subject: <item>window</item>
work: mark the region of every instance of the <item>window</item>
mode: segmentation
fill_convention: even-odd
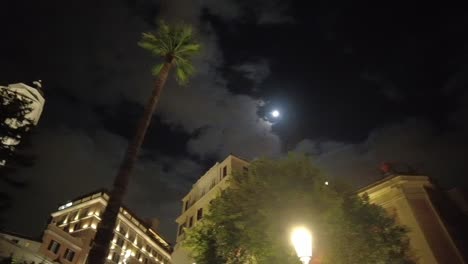
[[[114,262],[118,263],[120,259],[120,257],[119,253],[115,252],[114,253],[113,251],[111,260]]]
[[[70,214],[69,219],[70,222],[75,220],[75,219],[77,216],[77,212],[74,212]]]
[[[89,208],[85,208],[84,210],[83,208],[80,214],[82,218],[85,217],[87,217],[88,216]]]
[[[211,189],[216,185],[216,181],[214,180],[213,180],[210,186],[210,190]]]
[[[248,168],[244,166],[243,169],[243,173],[246,174],[248,173]]]
[[[189,200],[185,201],[185,207],[184,205],[185,210],[184,208],[185,212],[188,208],[189,206]]]
[[[118,237],[116,243],[118,246],[123,247],[124,241],[121,237]]]
[[[134,241],[134,240],[136,236],[136,234],[134,233],[129,231],[128,234],[128,238],[130,241]]]
[[[148,259],[145,257],[143,260],[143,262],[144,264],[148,264]]]
[[[68,248],[67,248],[64,255],[64,258],[69,261],[72,262],[74,258],[75,254],[75,252],[71,250]]]
[[[139,251],[138,251],[135,256],[136,259],[139,260],[141,256],[141,252]]]
[[[60,247],[60,243],[56,242],[58,241],[52,240],[51,239],[49,246],[48,245],[48,250],[54,253],[54,254],[58,254],[57,253]]]
[[[189,227],[188,225],[189,228],[192,227],[193,223],[193,217],[194,216],[190,217],[189,222]]]
[[[180,225],[179,228],[179,236],[183,234],[184,232],[185,223],[184,223]]]
[[[122,223],[119,228],[119,232],[124,235],[126,234],[126,229],[124,225]]]
[[[197,211],[197,220],[199,220],[203,218],[203,208],[199,208]]]
[[[224,166],[222,170],[222,174],[223,178],[227,176],[227,166]]]

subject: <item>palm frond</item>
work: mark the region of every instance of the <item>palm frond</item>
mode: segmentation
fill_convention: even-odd
[[[158,76],[160,72],[164,65],[164,63],[160,63],[158,64],[154,66],[153,65],[152,71],[151,71],[154,76]]]
[[[199,52],[202,46],[195,41],[193,29],[190,25],[184,24],[179,24],[170,26],[163,21],[160,21],[157,31],[153,33],[143,33],[140,41],[137,45],[149,51],[154,55],[173,60],[175,68],[175,76],[178,83],[182,85],[187,84],[188,80],[195,72],[194,68],[190,61],[191,57]],[[152,68],[152,74],[157,76],[160,72],[164,64],[158,64]]]
[[[195,71],[194,67],[193,66],[189,61],[185,60],[177,60],[176,69],[176,78],[177,82],[181,85],[186,85],[188,82],[190,77],[194,75]]]
[[[175,52],[177,54],[183,56],[190,56],[197,53],[201,50],[201,45],[197,43],[190,43],[179,47]]]

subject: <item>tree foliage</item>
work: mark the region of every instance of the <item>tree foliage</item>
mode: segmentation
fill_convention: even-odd
[[[12,176],[16,170],[20,168],[32,165],[33,157],[23,151],[21,147],[27,144],[28,140],[28,135],[33,124],[31,120],[27,119],[26,116],[31,110],[31,102],[21,97],[14,91],[5,88],[0,90],[0,182],[3,187],[0,191],[0,212],[4,212],[11,204],[10,197],[4,188],[9,187],[22,187],[26,184]],[[17,142],[14,144],[11,142]]]
[[[149,51],[153,56],[164,58],[164,61],[154,66],[152,70],[153,75],[158,76],[162,69],[165,62],[173,62],[175,66],[175,77],[179,84],[186,85],[189,79],[195,72],[194,68],[191,61],[192,57],[200,52],[200,45],[195,39],[195,38],[192,26],[182,23],[173,25],[169,25],[163,21],[160,21],[158,29],[156,32],[143,33],[142,38],[139,44],[141,47]]]
[[[228,263],[232,264],[265,263],[300,263],[290,243],[289,236],[292,226],[303,225],[309,227],[314,237],[314,255],[320,259],[320,263],[361,263],[413,263],[410,257],[408,244],[407,231],[404,227],[397,225],[392,217],[388,216],[383,208],[370,203],[366,197],[358,197],[343,189],[343,185],[325,184],[326,178],[311,162],[306,156],[292,155],[281,159],[259,159],[250,164],[248,172],[234,173],[230,179],[230,187],[212,202],[210,209],[204,220],[188,231],[184,244],[193,254],[196,264]]]

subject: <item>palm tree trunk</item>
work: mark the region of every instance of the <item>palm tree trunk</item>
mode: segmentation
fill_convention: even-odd
[[[128,187],[131,173],[136,162],[147,130],[151,121],[152,116],[155,110],[174,60],[170,59],[165,63],[156,80],[153,91],[145,108],[144,113],[139,123],[133,139],[128,146],[116,177],[115,177],[108,204],[102,216],[102,220],[98,228],[87,262],[91,264],[104,264],[106,260],[109,251],[110,243],[113,238],[113,233],[116,223],[118,214]]]

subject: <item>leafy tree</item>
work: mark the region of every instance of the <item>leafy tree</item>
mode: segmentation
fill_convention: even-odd
[[[162,59],[162,62],[157,64],[152,71],[156,78],[151,96],[150,96],[135,134],[128,146],[118,172],[114,180],[108,205],[103,215],[103,219],[98,229],[92,250],[91,250],[88,263],[104,263],[105,261],[119,210],[122,205],[123,199],[126,194],[132,170],[136,161],[147,130],[150,124],[152,116],[155,110],[165,84],[171,70],[175,69],[175,77],[179,84],[185,85],[194,73],[194,68],[191,63],[192,56],[198,53],[200,49],[200,45],[195,41],[192,26],[181,24],[170,26],[163,22],[161,22],[156,33],[143,33],[142,39],[138,44],[143,48],[147,50],[153,55]]]
[[[230,178],[230,187],[211,203],[210,211],[203,220],[187,232],[187,237],[183,245],[191,251],[197,264],[228,263],[234,264],[291,263],[300,263],[290,243],[289,236],[292,226],[305,225],[311,229],[314,239],[314,255],[320,259],[320,263],[361,263],[413,263],[410,257],[405,227],[398,226],[392,218],[380,207],[369,203],[367,198],[361,198],[344,190],[341,184],[336,186],[324,184],[327,180],[321,172],[313,166],[307,156],[291,155],[286,158],[278,159],[261,159],[251,163],[248,172],[236,173]]]
[[[22,147],[27,145],[29,135],[33,124],[32,120],[25,117],[31,110],[31,102],[23,97],[19,96],[17,92],[6,88],[0,88],[0,180],[4,188],[0,192],[0,212],[4,212],[11,204],[11,199],[5,188],[9,186],[18,188],[22,187],[26,184],[13,176],[16,170],[23,167],[31,166],[33,161],[32,156],[23,151]]]

